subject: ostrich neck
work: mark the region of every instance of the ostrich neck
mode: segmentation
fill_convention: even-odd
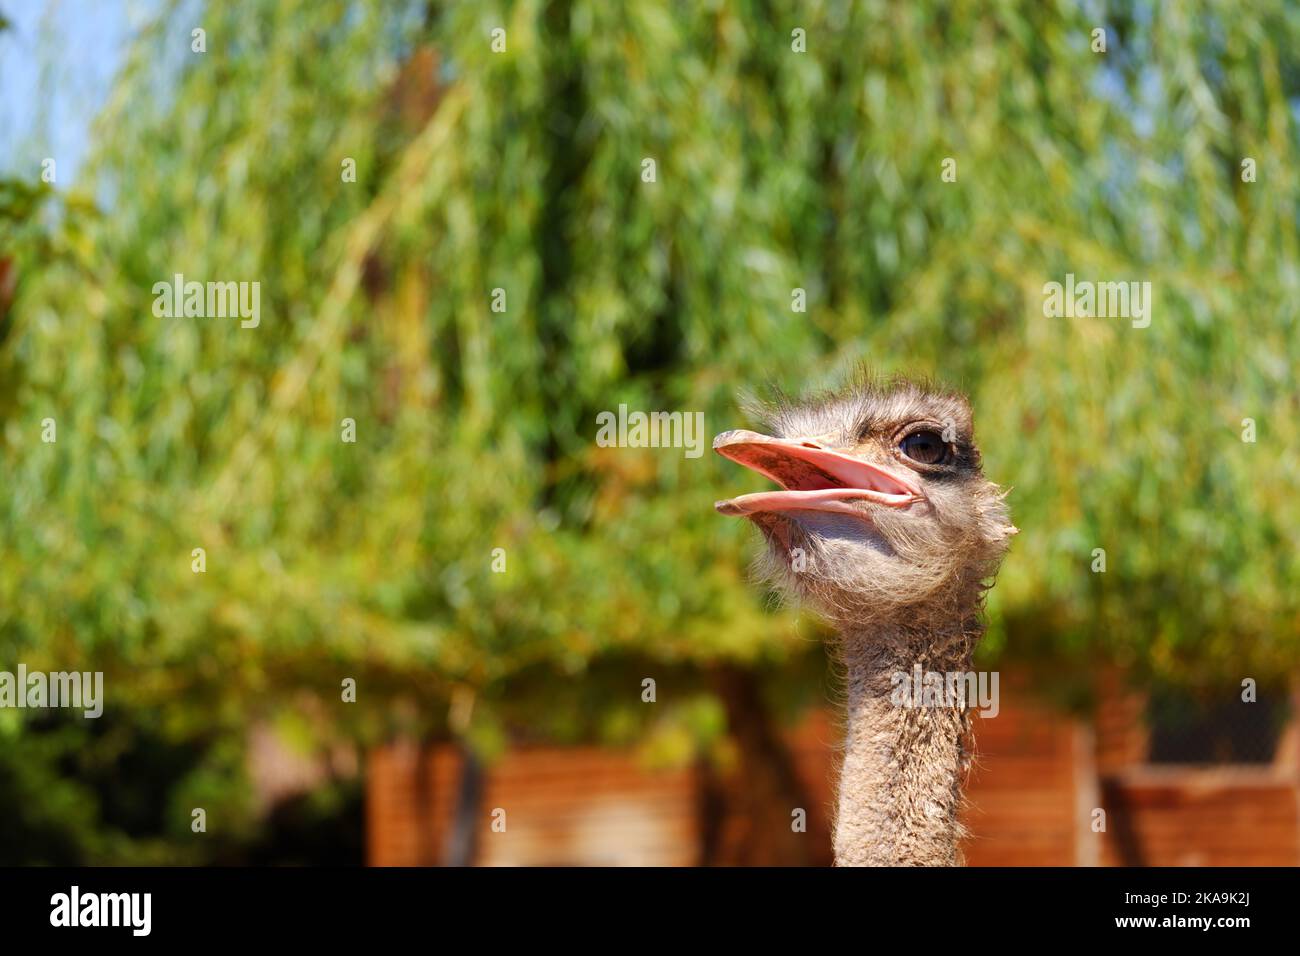
[[[967,706],[945,702],[937,706],[900,706],[894,699],[901,674],[913,680],[917,664],[923,672],[969,672],[972,652],[982,628],[974,614],[967,621],[939,633],[901,627],[845,631],[840,644],[847,677],[847,726],[834,841],[836,865],[958,865],[960,792],[969,760],[969,720]]]

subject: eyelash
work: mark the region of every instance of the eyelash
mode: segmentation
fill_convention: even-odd
[[[912,422],[895,432],[894,445],[900,444],[912,435],[924,432],[932,432],[940,436],[942,441],[944,425],[936,422],[923,421],[919,422]],[[946,442],[944,443],[953,446],[957,442]]]
[[[937,422],[923,421],[914,421],[895,431],[891,446],[896,450],[900,449],[902,443],[911,435],[924,431],[933,431],[942,439],[945,426]],[[862,423],[857,430],[858,442],[862,443],[868,440],[873,433],[869,423]],[[961,450],[958,440],[944,443],[949,447],[951,454],[950,463],[954,463],[961,457]]]

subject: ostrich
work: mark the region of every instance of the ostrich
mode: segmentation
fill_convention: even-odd
[[[748,494],[715,504],[718,513],[749,518],[761,530],[767,545],[758,562],[759,575],[785,594],[818,610],[840,631],[836,647],[847,678],[847,723],[834,835],[836,865],[957,865],[961,789],[972,755],[970,719],[964,696],[930,707],[900,701],[895,690],[918,664],[923,672],[969,672],[974,648],[982,632],[982,599],[1013,533],[1003,491],[983,476],[968,402],[960,393],[903,380],[877,382],[865,377],[844,390],[799,402],[784,399],[752,409],[773,435],[735,429],[716,436],[716,452],[779,483],[783,490]]]

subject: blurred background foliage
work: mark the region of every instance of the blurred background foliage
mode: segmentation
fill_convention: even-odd
[[[108,709],[100,722],[0,710],[0,845],[15,861],[186,862],[323,858],[339,848],[258,855],[268,827],[248,778],[248,734],[255,725],[288,726],[302,751],[405,734],[462,736],[488,758],[510,738],[635,740],[666,762],[725,745],[726,714],[710,675],[730,664],[760,676],[769,699],[787,712],[829,690],[818,623],[780,608],[746,581],[751,531],[714,515],[712,501],[755,486],[709,453],[596,447],[596,413],[619,407],[703,411],[709,435],[742,424],[736,395],[772,382],[794,392],[834,383],[863,361],[879,372],[934,375],[971,392],[989,475],[1010,486],[1019,536],[991,596],[983,662],[1038,660],[1048,692],[1097,660],[1115,660],[1161,680],[1280,676],[1293,669],[1300,635],[1300,401],[1295,390],[1300,10],[1287,3],[848,2],[528,0],[466,3],[245,0],[164,4],[137,36],[93,131],[91,153],[76,190],[47,189],[34,168],[0,181],[0,667],[104,670]],[[154,317],[152,285],[179,272],[189,280],[260,281],[262,322]],[[1153,283],[1153,322],[1043,317],[1043,283],[1078,278]],[[357,813],[355,774],[324,780],[307,817]],[[200,848],[188,836],[192,806],[222,822]],[[659,706],[641,703],[642,677],[657,678]],[[339,701],[344,677],[358,680],[357,704]],[[207,53],[190,52],[192,28],[206,29]],[[1104,56],[1089,47],[1096,26],[1108,30]],[[957,159],[957,183],[940,181],[945,157]],[[356,420],[356,444],[340,441],[342,419]],[[1093,548],[1106,549],[1106,574],[1092,574]],[[57,443],[40,441],[44,418],[57,421]],[[807,290],[807,313],[792,311],[792,289]],[[505,549],[507,572],[491,573],[493,548]],[[206,574],[190,570],[195,547],[206,549]],[[1242,182],[1243,158],[1256,161],[1258,182]],[[1256,421],[1258,442],[1242,442],[1243,418]]]

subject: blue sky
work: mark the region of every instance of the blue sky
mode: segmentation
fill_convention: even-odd
[[[90,125],[107,98],[132,36],[158,8],[158,0],[0,0],[0,15],[10,22],[10,29],[0,33],[0,175],[39,176],[41,160],[47,156],[57,159],[57,188],[75,185],[87,152]]]

